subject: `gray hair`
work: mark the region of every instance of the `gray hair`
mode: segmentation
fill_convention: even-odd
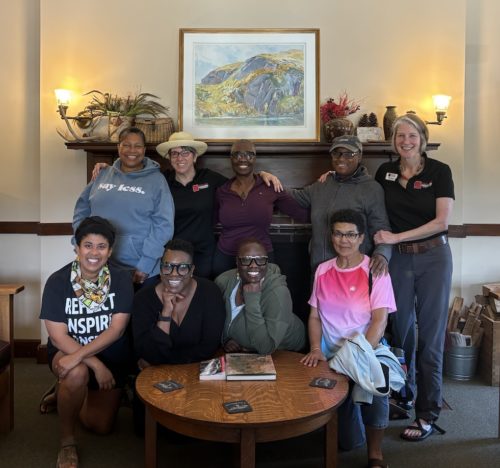
[[[429,137],[429,132],[427,126],[423,120],[414,113],[408,112],[408,113],[397,118],[394,122],[392,128],[392,146],[393,150],[397,153],[396,146],[396,135],[398,127],[403,123],[405,123],[411,126],[416,129],[420,137],[420,144],[419,153],[422,154],[425,152],[427,145]]]

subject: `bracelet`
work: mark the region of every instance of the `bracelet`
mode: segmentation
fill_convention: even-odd
[[[171,322],[171,316],[162,316],[161,313],[160,313],[157,320],[163,322]]]
[[[313,347],[315,348],[311,348],[310,352],[312,352],[316,350],[320,350],[320,348],[318,347]]]

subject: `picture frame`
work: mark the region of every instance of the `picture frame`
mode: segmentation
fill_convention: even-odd
[[[320,138],[319,115],[319,29],[180,29],[179,48],[179,130],[191,133],[196,139],[220,142],[246,138],[256,141],[281,142],[317,142]]]

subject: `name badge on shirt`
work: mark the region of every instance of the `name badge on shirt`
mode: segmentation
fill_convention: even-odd
[[[397,180],[398,178],[398,174],[389,172],[387,173],[386,174],[385,179],[389,181],[393,181],[393,182]]]
[[[194,184],[192,187],[193,192],[197,192],[201,190],[206,189],[209,187],[209,184],[207,183],[203,184]]]

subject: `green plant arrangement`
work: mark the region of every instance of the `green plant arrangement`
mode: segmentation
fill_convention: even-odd
[[[155,124],[159,123],[159,130],[165,126],[165,130],[173,129],[172,119],[168,116],[169,108],[158,102],[159,97],[150,93],[140,93],[123,96],[94,89],[83,95],[91,97],[90,102],[74,117],[68,117],[64,114],[63,118],[66,123],[69,134],[57,130],[60,136],[67,141],[117,141],[120,131],[149,117],[147,128],[142,128],[145,133],[152,127],[157,130]],[[71,121],[85,132],[79,134],[70,122]],[[163,115],[167,118],[157,118]]]
[[[147,115],[157,117],[160,115],[168,115],[169,108],[156,101],[159,97],[149,93],[141,93],[133,95],[130,94],[125,97],[120,96],[107,92],[103,92],[99,90],[92,90],[83,95],[90,95],[92,99],[88,105],[79,114],[79,116],[92,118],[99,116],[114,116],[135,117],[139,115]]]

